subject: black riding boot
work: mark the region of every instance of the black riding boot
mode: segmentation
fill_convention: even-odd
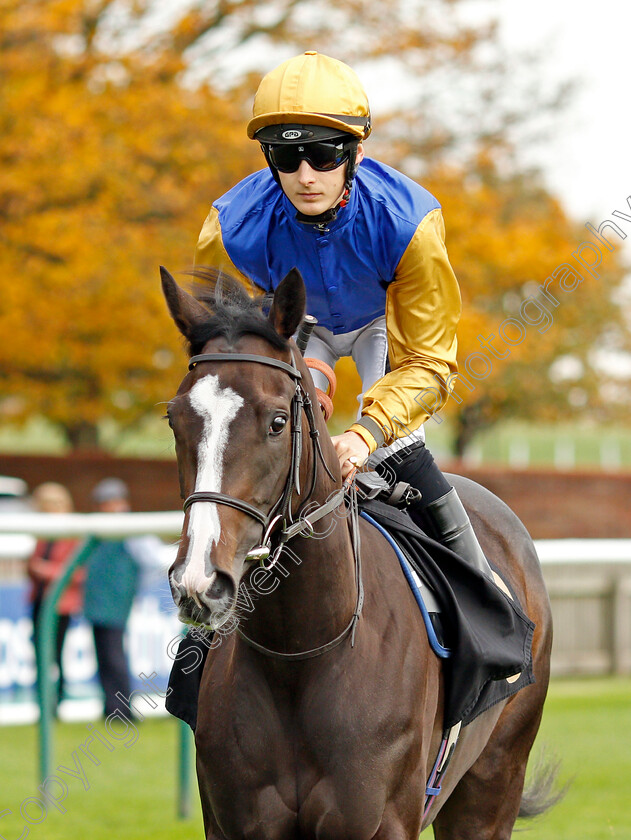
[[[420,517],[425,523],[425,528],[428,533],[453,551],[489,578],[493,579],[493,573],[479,543],[465,509],[454,487],[447,493],[420,510]],[[414,520],[414,512],[410,512]]]
[[[411,501],[407,508],[413,520],[433,538],[442,543],[492,580],[494,575],[480,546],[468,516],[456,491],[448,482],[436,464],[431,454],[424,443],[420,442],[388,456],[375,469],[387,479],[406,482],[420,493],[421,499]]]

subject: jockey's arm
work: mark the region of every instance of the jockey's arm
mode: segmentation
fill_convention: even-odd
[[[201,230],[195,252],[194,263],[195,267],[206,266],[220,270],[243,283],[250,293],[261,291],[251,280],[238,270],[230,258],[224,246],[218,211],[213,205]]]
[[[361,419],[349,427],[349,431],[361,437],[371,453],[380,445],[387,444],[414,431],[442,407],[452,386],[457,367],[456,358],[457,349],[456,330],[461,310],[460,290],[446,251],[444,225],[441,210],[430,211],[419,225],[397,267],[394,280],[389,284],[386,302],[386,318],[390,371],[364,394]]]

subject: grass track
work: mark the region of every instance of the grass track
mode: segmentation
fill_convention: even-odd
[[[598,680],[558,680],[552,683],[535,751],[544,746],[561,761],[560,781],[571,783],[564,800],[544,816],[531,821],[518,823],[518,828],[527,829],[514,834],[526,840],[631,840],[631,679]]]
[[[113,840],[200,840],[203,836],[201,815],[193,773],[193,820],[182,821],[176,820],[177,758],[178,726],[173,719],[146,720],[137,727],[137,741],[131,729],[109,752],[99,741],[93,741],[89,747],[102,764],[96,766],[83,757],[82,765],[90,789],[85,789],[80,779],[60,774],[68,783],[68,794],[62,804],[67,813],[59,813],[53,807],[41,824],[30,826],[29,840]],[[0,810],[8,808],[14,812],[0,820],[0,834],[9,840],[19,837],[25,824],[19,808],[26,797],[38,796],[36,777],[36,728],[23,726],[0,729],[2,748],[2,766],[0,770]],[[53,767],[63,765],[76,772],[73,752],[81,759],[78,748],[90,734],[85,723],[77,724],[60,724],[56,727]],[[27,813],[35,819],[41,814],[35,803],[29,803]],[[104,735],[108,735],[99,721],[94,727]]]
[[[573,780],[565,799],[545,816],[521,825],[514,837],[535,840],[631,840],[631,799],[628,788],[631,777],[631,679],[553,682],[538,742],[561,760],[560,781]],[[178,726],[171,719],[147,721],[139,726],[137,741],[131,730],[110,752],[96,741],[92,750],[102,763],[98,766],[83,760],[89,790],[85,790],[80,780],[68,777],[68,794],[62,804],[65,814],[51,810],[39,825],[30,825],[29,840],[74,840],[78,838],[140,840],[202,840],[201,816],[194,791],[194,818],[181,823],[175,817]],[[19,807],[27,797],[37,796],[36,771],[36,731],[34,727],[1,728],[0,811],[12,810],[0,819],[0,835],[10,840],[19,837],[25,826]],[[73,768],[73,754],[90,733],[84,724],[63,724],[56,727],[54,764]],[[34,820],[41,814],[35,802],[26,803],[27,813]],[[430,830],[422,836],[432,838]],[[103,732],[102,723],[95,726]]]

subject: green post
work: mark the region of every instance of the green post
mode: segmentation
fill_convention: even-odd
[[[191,816],[191,767],[192,745],[192,733],[188,725],[182,721],[179,721],[179,773],[178,796],[178,817],[181,819],[189,819]]]
[[[76,569],[84,565],[98,540],[90,536],[79,548],[68,563],[60,577],[51,584],[42,604],[38,629],[36,651],[39,681],[38,700],[40,713],[39,730],[39,776],[42,783],[48,776],[50,772],[52,749],[52,731],[51,722],[53,702],[50,675],[54,647],[53,643],[56,633],[58,618],[56,609],[60,598]]]

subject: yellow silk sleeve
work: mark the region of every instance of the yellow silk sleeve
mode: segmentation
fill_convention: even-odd
[[[262,291],[249,278],[238,270],[231,260],[224,246],[218,211],[215,207],[211,207],[210,212],[203,225],[195,251],[194,263],[196,267],[206,266],[220,270],[242,282],[251,295]]]
[[[397,266],[394,279],[388,287],[386,302],[386,321],[390,370],[364,394],[362,414],[376,422],[383,432],[386,444],[419,428],[428,418],[442,407],[453,384],[453,376],[457,370],[457,347],[456,330],[461,311],[461,299],[457,280],[449,261],[444,241],[445,229],[441,211],[437,209],[428,214],[420,224]],[[363,426],[355,424],[349,428],[360,435],[374,452],[377,444],[372,434]]]

